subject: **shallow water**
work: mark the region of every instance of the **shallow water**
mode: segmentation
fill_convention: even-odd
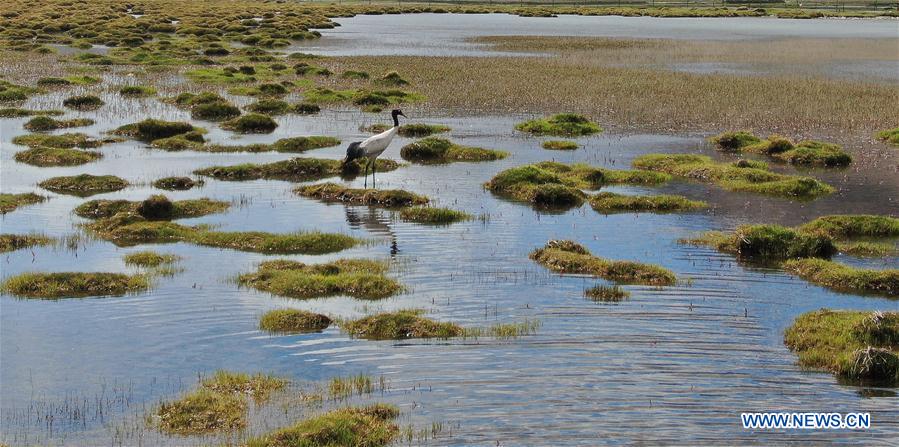
[[[293,195],[294,183],[275,181],[224,182],[208,179],[204,188],[164,193],[173,199],[207,197],[234,202],[229,212],[178,222],[215,224],[224,230],[298,231],[311,230],[342,232],[374,240],[373,244],[326,256],[284,256],[309,263],[347,257],[393,259],[392,273],[410,292],[375,303],[341,297],[301,301],[238,288],[232,278],[271,256],[176,243],[119,248],[107,242],[82,239],[76,251],[50,247],[6,253],[1,261],[3,278],[26,271],[134,271],[120,260],[125,253],[147,249],[184,256],[182,273],[158,279],[153,291],[127,297],[46,301],[0,296],[0,441],[16,444],[125,445],[182,445],[203,443],[189,438],[166,438],[153,432],[123,430],[123,420],[140,417],[153,404],[195,384],[198,372],[226,369],[270,372],[305,382],[358,373],[386,376],[398,391],[383,398],[400,404],[410,424],[429,426],[434,420],[456,428],[428,442],[435,445],[579,445],[650,443],[820,443],[837,439],[848,443],[889,445],[899,435],[899,401],[894,390],[840,385],[830,373],[802,371],[782,342],[782,331],[800,313],[824,307],[899,310],[897,300],[839,294],[773,270],[748,267],[712,250],[676,244],[678,238],[752,222],[798,223],[829,213],[899,214],[896,153],[884,148],[850,148],[879,153],[848,170],[809,173],[842,189],[839,194],[806,203],[724,191],[714,186],[676,181],[658,188],[616,187],[609,190],[632,192],[674,192],[710,202],[712,211],[686,214],[623,214],[603,216],[586,207],[559,214],[538,213],[526,205],[498,199],[480,187],[497,172],[513,166],[550,159],[626,169],[634,157],[651,152],[699,152],[725,159],[703,143],[702,135],[602,135],[579,140],[585,147],[569,153],[542,150],[539,142],[511,130],[524,116],[471,117],[409,116],[415,121],[449,124],[453,141],[511,151],[511,157],[497,162],[404,167],[378,176],[379,188],[402,188],[429,196],[439,205],[484,215],[484,219],[439,228],[399,222],[384,210],[322,203]],[[72,235],[85,220],[70,213],[83,199],[41,191],[35,184],[49,177],[82,173],[121,175],[135,186],[92,198],[140,200],[157,191],[148,183],[163,176],[188,174],[199,167],[288,159],[292,154],[212,154],[155,150],[133,141],[103,146],[104,160],[77,168],[36,168],[14,162],[11,139],[22,132],[23,119],[0,119],[0,183],[4,192],[39,191],[52,199],[2,216],[4,233],[39,231],[58,237]],[[543,323],[537,334],[512,340],[368,341],[350,339],[333,327],[319,334],[269,336],[255,329],[260,315],[268,309],[294,307],[350,318],[379,310],[424,308],[435,318],[475,326],[537,318]],[[633,296],[614,306],[583,299],[583,290],[603,280],[552,275],[526,258],[529,252],[554,238],[574,239],[599,256],[661,264],[690,282],[673,287],[624,286]],[[345,144],[301,156],[340,158],[346,143],[364,137],[358,128],[387,118],[340,109],[312,117],[277,117],[280,127],[271,135],[238,137],[205,122],[211,141],[229,143],[269,142],[287,136],[322,134],[341,137]],[[740,411],[871,411],[873,428],[867,432],[746,432],[739,425]],[[190,114],[151,99],[122,99],[104,92],[108,105],[96,112],[66,114],[96,118],[98,125],[77,129],[93,135],[149,116],[186,121]],[[47,408],[111,399],[103,416],[52,424],[40,417]],[[24,105],[31,108],[57,107],[73,91],[103,91],[103,87],[81,87],[34,98]],[[859,260],[839,256],[838,260],[875,268],[898,265],[899,259]],[[397,160],[404,139],[397,140],[383,156]]]

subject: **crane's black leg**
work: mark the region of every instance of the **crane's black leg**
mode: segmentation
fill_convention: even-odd
[[[367,161],[364,165],[364,187],[367,188],[367,179],[368,167],[368,163]]]
[[[375,159],[371,161],[372,167],[373,184],[373,188],[376,188],[375,180],[376,164],[376,159]]]

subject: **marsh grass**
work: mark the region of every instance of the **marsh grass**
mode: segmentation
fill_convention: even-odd
[[[240,373],[222,370],[218,370],[211,376],[203,378],[200,382],[200,387],[217,393],[228,394],[246,395],[252,398],[258,403],[266,401],[270,398],[272,394],[285,388],[289,382],[285,379],[267,374],[259,373],[251,375],[246,373]]]
[[[156,95],[157,91],[154,87],[137,85],[130,86],[124,86],[119,89],[119,94],[126,97],[148,97]]]
[[[275,99],[262,99],[245,107],[248,111],[261,114],[272,115],[282,115],[288,113],[290,110],[290,104],[284,101]]]
[[[895,128],[881,131],[876,134],[876,138],[894,146],[899,146],[899,127]],[[2,116],[1,112],[0,116]]]
[[[175,122],[153,119],[148,118],[140,122],[124,125],[112,131],[113,134],[132,138],[146,142],[151,142],[155,140],[172,137],[193,132],[204,133],[203,129],[195,127],[189,123],[185,122]]]
[[[887,216],[873,215],[829,215],[820,217],[800,226],[797,230],[811,234],[822,234],[835,239],[843,239],[863,237],[881,238],[899,236],[899,219]]]
[[[579,148],[579,144],[573,141],[563,140],[548,140],[541,143],[542,148],[549,150],[575,150]]]
[[[94,120],[85,118],[80,118],[64,120],[58,120],[48,116],[42,115],[31,119],[23,125],[24,129],[34,132],[44,132],[58,129],[89,126],[95,124]]]
[[[274,121],[271,117],[258,113],[250,113],[224,122],[220,125],[224,129],[233,131],[239,133],[247,134],[260,133],[271,133],[278,127],[278,123]]]
[[[5,233],[0,235],[0,253],[12,252],[16,250],[38,246],[45,246],[53,243],[55,239],[39,234],[26,234],[28,235],[10,234]]]
[[[536,262],[554,272],[565,274],[584,274],[599,277],[619,283],[628,284],[641,284],[662,286],[674,284],[677,280],[673,272],[658,266],[628,261],[613,261],[594,256],[584,247],[572,241],[552,240],[547,243],[545,247],[534,250],[529,257]]]
[[[47,200],[47,197],[32,193],[22,193],[18,194],[4,193],[0,193],[0,214],[4,214],[13,211],[19,207],[40,203]]]
[[[65,112],[61,110],[38,110],[19,108],[0,108],[0,118],[15,118],[33,116],[59,116],[64,114]]]
[[[859,257],[881,257],[889,255],[899,254],[899,250],[894,243],[858,241],[854,242],[842,242],[835,244],[839,252]]]
[[[399,212],[400,219],[407,222],[432,225],[448,225],[457,222],[469,220],[473,219],[473,216],[465,212],[446,208],[417,206],[403,209]]]
[[[96,110],[105,105],[105,101],[94,95],[84,95],[80,96],[73,96],[68,98],[63,101],[63,106],[72,109],[82,111],[91,111]]]
[[[429,202],[429,198],[402,190],[386,190],[351,188],[346,187],[333,183],[323,183],[298,187],[293,191],[301,196],[313,198],[326,202],[337,202],[364,205],[373,205],[385,207],[407,207],[415,205],[423,205]]]
[[[35,166],[43,167],[58,166],[75,166],[84,164],[99,160],[102,156],[101,152],[72,149],[59,148],[37,147],[15,153],[15,161]]]
[[[201,180],[195,180],[188,177],[167,177],[155,180],[152,184],[155,188],[174,191],[189,190],[198,186],[202,186],[204,182]]]
[[[45,134],[32,134],[20,135],[13,138],[12,143],[34,148],[43,147],[66,149],[70,149],[76,147],[85,149],[98,147],[106,142],[117,141],[114,139],[106,139],[100,140],[82,133],[64,133],[51,135]]]
[[[515,126],[516,130],[538,136],[548,135],[555,136],[586,136],[601,132],[601,128],[584,116],[573,113],[562,113],[545,118],[536,119],[520,123]]]
[[[584,291],[584,295],[589,299],[596,302],[619,302],[624,300],[630,296],[630,292],[623,289],[619,286],[596,285]]]
[[[273,447],[352,446],[379,447],[390,445],[399,435],[399,427],[391,421],[399,415],[399,410],[392,405],[375,404],[365,407],[350,407],[333,410],[301,421],[292,426],[247,441],[247,447]]]
[[[168,433],[182,435],[192,435],[208,433],[223,430],[236,430],[246,427],[247,400],[244,396],[238,395],[219,393],[204,388],[200,388],[174,401],[161,403],[156,411],[159,430]]]
[[[147,268],[153,268],[173,264],[182,259],[180,256],[172,254],[162,254],[152,251],[141,251],[139,252],[129,253],[123,257],[125,264],[130,265]]]
[[[3,292],[26,298],[51,299],[71,298],[101,296],[120,296],[147,290],[150,286],[149,278],[144,275],[132,275],[98,272],[91,273],[77,272],[62,272],[58,273],[24,273],[7,278],[0,287]]]
[[[352,337],[377,340],[421,338],[450,338],[464,335],[464,329],[459,325],[449,322],[438,322],[422,316],[423,310],[407,309],[392,312],[373,315],[354,320],[349,320],[340,322],[341,329],[348,333]]]
[[[899,345],[899,313],[889,312],[837,311],[823,309],[800,315],[785,332],[784,343],[799,356],[799,362],[803,367],[829,370],[840,377],[857,383],[893,386],[899,383],[899,359],[897,349]]]
[[[41,92],[41,90],[36,88],[15,84],[0,78],[0,102],[5,102],[24,101],[33,95]]]
[[[401,147],[400,155],[404,160],[425,163],[446,163],[458,161],[463,162],[490,161],[506,158],[509,154],[507,152],[455,144],[446,139],[434,137],[428,137]]]
[[[478,327],[464,328],[462,336],[470,338],[490,337],[500,339],[512,339],[536,334],[541,325],[540,321],[536,319],[524,319],[523,321],[512,323],[498,323],[485,327]]]
[[[82,174],[75,176],[69,176],[55,177],[42,181],[38,185],[43,188],[53,192],[81,197],[85,197],[93,195],[121,190],[129,186],[127,181],[118,177],[110,175],[96,176],[88,174]]]
[[[659,213],[670,212],[691,211],[708,207],[706,202],[690,200],[685,197],[673,195],[640,196],[631,196],[604,192],[589,197],[589,203],[595,211],[603,213],[630,212],[654,212]]]
[[[834,188],[813,178],[780,174],[770,171],[765,163],[742,160],[732,163],[719,163],[706,156],[687,154],[648,154],[636,158],[632,163],[635,168],[658,172],[662,172],[700,182],[717,184],[725,189],[806,200],[812,200],[818,197],[832,193]]]
[[[710,142],[717,145],[719,149],[731,152],[748,152],[766,155],[774,159],[796,165],[805,166],[840,167],[849,165],[853,158],[838,145],[819,141],[807,140],[795,143],[784,137],[773,135],[764,140],[745,131],[736,132],[727,132],[709,138]]]
[[[346,399],[352,396],[370,394],[374,390],[374,386],[370,376],[361,373],[357,375],[346,377],[334,377],[329,381],[328,388],[328,394],[331,399]]]
[[[828,236],[819,234],[812,234],[777,225],[768,225],[761,224],[740,226],[732,233],[709,232],[698,238],[685,240],[682,242],[698,245],[710,246],[720,251],[733,254],[744,259],[750,259],[764,262],[796,258],[814,257],[827,258],[835,254],[837,250],[832,239]]]
[[[784,262],[783,267],[785,271],[794,274],[807,281],[838,291],[853,293],[872,294],[881,295],[889,297],[899,297],[899,269],[890,269],[878,270],[857,268],[822,259],[806,258],[808,259],[791,259]]]
[[[295,181],[293,182],[312,181],[338,176],[346,178],[352,178],[363,172],[362,161],[359,160],[343,165],[340,160],[305,158],[296,158],[267,164],[245,164],[230,166],[215,166],[195,170],[195,174],[214,178],[219,180],[240,181],[261,179]],[[400,167],[400,163],[387,159],[376,159],[376,168],[378,172],[392,171]]]
[[[183,200],[171,202],[164,196],[158,195],[143,201],[113,200],[95,200],[87,201],[75,208],[74,213],[81,217],[92,219],[101,219],[111,217],[121,212],[127,212],[136,213],[149,220],[167,220],[197,217],[220,212],[227,210],[230,206],[229,202],[213,200],[207,198]]]
[[[280,309],[267,312],[260,317],[259,328],[270,333],[292,334],[316,332],[320,332],[330,326],[332,320],[325,315],[310,312],[296,309]]]
[[[386,262],[358,259],[348,259],[322,264],[309,265],[294,261],[283,260],[267,261],[260,264],[257,272],[240,275],[237,280],[240,285],[286,297],[305,299],[342,295],[371,300],[386,298],[402,291],[403,287],[397,281],[385,276],[388,266]]]

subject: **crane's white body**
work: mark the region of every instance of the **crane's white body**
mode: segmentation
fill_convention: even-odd
[[[383,153],[390,144],[398,131],[398,127],[395,126],[383,132],[365,139],[359,146],[363,151],[365,156],[371,160],[375,159]]]

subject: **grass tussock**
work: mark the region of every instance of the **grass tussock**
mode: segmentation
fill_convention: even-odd
[[[401,291],[402,287],[397,281],[385,276],[388,266],[386,262],[357,259],[335,261],[324,264],[305,264],[295,261],[281,260],[262,262],[256,272],[240,275],[237,280],[241,285],[281,296],[304,299],[343,295],[372,300],[385,298]]]
[[[570,137],[591,135],[603,131],[600,127],[584,116],[572,113],[562,113],[545,118],[536,119],[520,123],[515,126],[517,130],[539,136],[547,135],[552,136],[565,136]]]
[[[705,156],[686,154],[649,154],[634,159],[633,166],[639,169],[665,173],[706,183],[713,183],[730,190],[757,193],[767,195],[809,200],[832,193],[834,188],[813,178],[780,174],[770,171],[764,163],[743,160],[732,163],[718,163]]]
[[[393,421],[399,414],[399,410],[394,406],[382,404],[375,404],[365,407],[351,407],[338,409],[301,421],[294,425],[257,438],[251,439],[247,442],[247,447],[302,447],[325,446],[350,446],[383,447],[391,444],[399,435],[399,428]]]
[[[805,280],[834,290],[853,293],[872,294],[894,297],[899,297],[899,269],[892,269],[878,270],[857,268],[822,259],[806,258],[808,259],[791,259],[784,262],[783,267],[787,272],[794,274]]]
[[[156,89],[152,87],[148,86],[134,85],[129,86],[124,86],[119,89],[119,94],[125,97],[129,97],[133,98],[138,97],[148,97],[156,95]]]
[[[45,134],[32,134],[20,135],[13,138],[12,143],[35,148],[43,147],[72,149],[77,147],[85,149],[98,147],[107,142],[117,141],[114,139],[97,139],[82,133],[64,133],[51,135]]]
[[[452,129],[447,126],[443,125],[420,123],[412,123],[399,126],[397,131],[398,135],[408,138],[421,138],[428,137],[435,134],[448,132]],[[364,128],[365,131],[373,133],[381,133],[391,128],[391,126],[386,124],[375,124]]]
[[[822,234],[835,239],[842,239],[864,237],[880,238],[885,237],[899,237],[899,219],[887,216],[871,215],[829,215],[817,218],[799,227],[800,231],[811,234]]]
[[[36,234],[21,235],[17,234],[9,234],[5,233],[0,235],[0,253],[12,252],[16,250],[38,246],[44,246],[53,243],[53,239],[44,235]]]
[[[282,390],[288,384],[287,380],[267,374],[258,373],[253,375],[222,370],[218,370],[211,376],[203,378],[200,383],[201,388],[214,392],[223,394],[240,395],[246,395],[258,402],[262,402],[268,400],[272,393]]]
[[[40,203],[47,200],[47,197],[32,193],[22,193],[18,194],[4,193],[0,193],[0,214],[4,214],[13,211],[19,207]]]
[[[619,286],[596,285],[584,291],[584,295],[589,299],[596,302],[619,302],[624,300],[630,296],[630,292],[623,289]]]
[[[15,161],[35,166],[41,167],[64,166],[77,166],[99,160],[102,156],[101,152],[61,148],[38,147],[15,153]]]
[[[260,134],[271,133],[278,127],[278,123],[274,121],[271,117],[258,113],[248,113],[248,114],[223,122],[221,128],[244,134]]]
[[[622,171],[597,168],[584,164],[567,165],[555,162],[542,162],[536,164],[520,166],[502,171],[485,184],[486,188],[495,194],[516,200],[528,202],[539,207],[560,209],[580,206],[587,196],[582,190],[586,189],[591,190],[598,189],[604,185],[611,184],[654,185],[671,179],[667,174],[644,171]]]
[[[341,328],[353,337],[377,340],[423,338],[449,338],[464,335],[464,329],[459,325],[448,322],[438,322],[422,316],[423,310],[401,310],[394,312],[377,314],[350,321],[341,322]]]
[[[706,202],[690,200],[683,196],[671,195],[641,196],[630,196],[606,192],[602,192],[590,197],[589,202],[591,207],[598,212],[604,213],[629,212],[668,212],[691,211],[708,207]]]
[[[774,159],[796,165],[807,166],[840,167],[849,165],[853,159],[839,145],[817,141],[808,140],[795,143],[784,137],[773,135],[766,139],[762,139],[744,131],[726,132],[708,139],[721,150],[736,152],[746,152],[766,155]]]
[[[744,225],[736,229],[733,233],[709,232],[698,238],[683,241],[690,244],[710,246],[720,251],[733,254],[742,259],[765,261],[773,261],[786,259],[811,257],[828,258],[836,253],[837,249],[833,241],[830,237],[818,234],[810,234],[790,228],[777,225]]]
[[[579,146],[577,142],[566,140],[549,140],[544,142],[540,145],[545,149],[550,150],[575,150],[579,148]]]
[[[272,233],[251,231],[245,232],[228,232],[214,231],[205,226],[187,226],[168,221],[150,221],[136,213],[123,212],[106,219],[101,219],[86,225],[87,229],[97,236],[120,246],[129,246],[144,243],[187,242],[200,245],[244,251],[271,254],[326,254],[348,249],[360,243],[358,239],[343,234],[314,232]]]
[[[524,321],[512,323],[498,323],[485,327],[464,328],[462,336],[470,338],[489,337],[500,339],[511,339],[536,334],[541,325],[540,321],[536,319],[524,319]]]
[[[62,272],[58,273],[24,273],[10,277],[0,285],[0,291],[25,298],[54,299],[99,296],[120,296],[147,290],[150,286],[149,279],[143,275],[130,275],[115,273],[96,272],[92,273],[74,272]]]
[[[896,245],[891,243],[858,241],[860,242],[840,242],[836,244],[838,252],[859,257],[881,257],[889,255],[893,255],[899,253],[899,249]]]
[[[64,114],[65,112],[61,110],[39,110],[10,107],[0,108],[0,118],[16,118],[34,116],[59,116]]]
[[[129,253],[123,257],[125,264],[130,265],[147,268],[153,268],[173,264],[179,261],[182,257],[172,254],[162,254],[152,251],[141,251],[139,252]]]
[[[54,177],[40,182],[38,186],[53,192],[83,197],[116,191],[129,187],[129,183],[125,180],[115,176],[109,175],[96,176],[88,174],[82,174],[75,176],[70,176]]]
[[[416,162],[445,163],[457,161],[469,162],[498,160],[508,156],[508,152],[454,144],[445,138],[429,137],[406,145],[401,148],[400,156],[405,160]]]
[[[876,138],[894,146],[899,146],[899,127],[882,131],[881,131],[876,134]]]
[[[174,191],[189,190],[198,186],[202,186],[204,182],[201,180],[195,180],[189,177],[165,177],[154,181],[152,185],[156,188],[166,190]]]
[[[296,158],[267,164],[245,164],[229,166],[215,166],[201,169],[194,171],[195,174],[214,178],[219,180],[236,181],[255,180],[259,179],[292,181],[294,182],[313,181],[331,177],[353,178],[363,172],[362,161],[359,160],[343,165],[340,160],[305,158]],[[393,171],[401,165],[393,160],[385,159],[376,159],[376,168],[378,172]]]
[[[146,142],[151,142],[155,140],[172,137],[193,132],[203,132],[203,130],[195,127],[189,123],[185,122],[175,122],[152,119],[146,119],[140,122],[124,125],[112,131],[113,134],[132,138]]]
[[[399,215],[401,220],[408,222],[431,225],[448,225],[457,222],[470,220],[474,217],[466,212],[446,208],[417,206],[400,210]]]
[[[95,124],[94,120],[85,118],[80,118],[64,120],[58,120],[51,117],[41,115],[43,116],[37,116],[26,122],[23,126],[25,129],[34,132],[45,132],[58,129],[88,126]]]
[[[337,202],[364,205],[374,205],[386,207],[407,207],[415,205],[423,205],[429,202],[429,198],[402,190],[381,190],[371,189],[349,188],[333,183],[323,183],[298,187],[293,191],[302,196],[313,198],[327,202]]]
[[[212,200],[207,198],[183,200],[173,202],[163,195],[155,195],[143,201],[113,200],[96,200],[88,201],[75,208],[74,213],[81,217],[92,219],[99,219],[108,218],[122,212],[128,212],[135,213],[149,220],[167,220],[197,217],[220,212],[227,210],[230,206],[230,202]]]
[[[73,96],[68,98],[63,101],[63,105],[68,108],[81,111],[91,111],[96,110],[105,105],[105,101],[94,95],[83,95],[79,96]]]
[[[890,386],[899,385],[899,353],[896,348],[899,344],[899,313],[891,312],[837,311],[824,309],[800,315],[785,332],[784,343],[799,356],[799,362],[803,367],[828,370],[842,378],[857,383]]]
[[[554,272],[566,274],[583,274],[595,276],[619,283],[629,284],[666,285],[673,285],[676,281],[676,277],[671,271],[658,266],[628,261],[613,261],[594,256],[584,247],[572,241],[558,240],[550,240],[545,247],[534,250],[529,256],[532,260]]]
[[[280,309],[267,312],[260,317],[259,327],[261,330],[273,333],[293,334],[300,333],[319,332],[329,327],[332,322],[330,318],[324,315],[306,311],[294,309]]]

